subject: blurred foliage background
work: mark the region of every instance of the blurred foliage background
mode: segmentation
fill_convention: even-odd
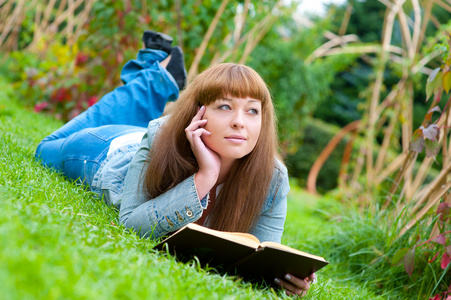
[[[359,45],[376,45],[381,43],[387,5],[382,1],[350,1],[338,6],[330,5],[325,16],[306,16],[298,11],[299,1],[286,2],[275,0],[258,1],[192,0],[181,1],[111,0],[98,1],[86,0],[8,0],[0,2],[1,28],[0,44],[1,73],[13,82],[25,103],[39,112],[50,113],[63,120],[69,120],[97,101],[105,94],[121,84],[119,77],[121,67],[128,60],[134,58],[140,46],[143,30],[150,29],[163,32],[174,37],[174,42],[184,50],[186,63],[190,78],[212,64],[229,61],[249,64],[259,72],[271,88],[278,115],[282,154],[285,158],[291,174],[302,185],[306,184],[308,172],[321,151],[339,128],[362,118],[362,113],[367,109],[366,100],[368,89],[375,77],[375,60],[378,56],[373,53],[346,52],[336,55],[315,55],[315,51],[338,37],[344,37],[336,46],[340,48],[352,43]],[[342,156],[347,136],[321,169],[316,182],[319,191],[325,192],[337,186]],[[425,102],[425,84],[428,73],[414,73],[414,95],[413,120],[415,128],[419,126],[428,106]],[[441,25],[448,23],[450,12],[441,5],[433,5],[434,20],[426,26],[426,36],[435,37]],[[399,65],[389,63],[384,73],[384,87],[381,96],[386,96],[402,75]],[[400,25],[396,23],[391,42],[394,46],[402,46]],[[405,3],[406,10],[413,16],[412,4]]]
[[[297,12],[299,1],[293,1],[288,5],[282,1],[272,0],[255,2],[249,1],[204,1],[194,0],[180,1],[110,0],[99,1],[79,0],[40,0],[24,1],[9,0],[0,2],[0,29],[1,73],[11,81],[25,103],[37,111],[53,114],[57,118],[67,121],[92,105],[105,94],[121,84],[119,77],[121,67],[128,60],[134,58],[141,45],[141,37],[144,30],[149,29],[166,33],[174,37],[174,43],[182,47],[190,77],[214,63],[231,61],[249,64],[261,74],[271,88],[278,114],[282,153],[287,159],[292,175],[304,183],[315,155],[320,151],[330,136],[320,128],[308,125],[312,116],[329,123],[341,125],[360,117],[358,106],[360,92],[365,86],[365,81],[371,68],[358,61],[358,56],[350,54],[338,57],[320,58],[308,64],[303,61],[326,40],[324,33],[336,27],[345,7],[331,7],[327,17],[309,20]],[[300,164],[296,162],[298,156],[305,156],[301,146],[306,129],[315,131],[309,136],[319,141],[310,141],[309,160]],[[318,185],[320,190],[325,191],[337,186],[336,176],[319,176]],[[381,29],[375,25],[373,30],[364,34],[376,40]],[[358,20],[352,20],[349,28],[359,28]],[[364,1],[360,6],[372,10]],[[337,173],[337,167],[329,167]],[[384,17],[379,14],[379,22]]]

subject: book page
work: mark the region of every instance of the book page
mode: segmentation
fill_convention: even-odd
[[[322,257],[314,255],[295,249],[285,245],[273,242],[268,241],[261,243],[262,248],[263,247],[270,247],[282,250],[296,254],[303,256],[308,257],[319,260],[324,261],[326,260]]]
[[[185,226],[191,229],[202,232],[216,236],[227,240],[236,242],[255,249],[259,248],[260,242],[257,237],[253,236],[252,234],[237,232],[225,232],[207,228],[200,225],[193,223],[191,223]]]
[[[260,244],[260,243],[259,239],[255,236],[251,234],[247,233],[237,232],[223,232],[223,233],[235,236],[236,237],[238,237],[248,239],[253,241],[258,244],[256,246]]]

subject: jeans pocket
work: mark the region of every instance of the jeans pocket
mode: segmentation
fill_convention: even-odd
[[[96,161],[92,161],[84,160],[83,170],[83,174],[85,179],[86,184],[87,184],[90,186],[94,178],[94,176],[98,170],[100,166],[100,163]]]
[[[111,140],[121,134],[119,130],[115,126],[109,125],[104,126],[95,128],[90,128],[87,133],[95,138],[104,142]]]
[[[145,132],[145,128],[136,126],[124,125],[105,125],[100,127],[94,128],[89,128],[87,132],[90,135],[102,141],[106,142],[110,141],[115,138],[126,134],[144,130]]]

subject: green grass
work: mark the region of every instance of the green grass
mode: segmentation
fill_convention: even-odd
[[[118,225],[118,212],[105,205],[85,189],[44,168],[33,159],[34,150],[41,139],[59,127],[61,123],[45,116],[36,114],[21,107],[8,84],[0,80],[0,212],[0,278],[1,298],[6,299],[265,299],[288,298],[281,291],[250,285],[235,277],[224,276],[213,271],[201,269],[195,261],[187,264],[180,263],[166,254],[152,251],[155,242],[139,238]],[[320,255],[328,254],[327,245],[319,246],[323,238],[332,226],[324,216],[316,211],[317,200],[309,198],[305,193],[294,188],[289,197],[289,209],[283,243]],[[335,263],[318,272],[319,282],[311,288],[306,299],[386,299],[377,296],[366,285],[354,280],[350,280],[345,265]]]
[[[309,206],[301,214],[299,209],[293,209],[287,217],[291,220],[298,218],[303,219],[306,223],[299,228],[294,228],[289,224],[284,235],[285,243],[298,248],[303,248],[313,253],[319,253],[331,261],[331,265],[324,270],[324,275],[329,278],[334,278],[336,282],[341,283],[347,282],[352,287],[363,285],[374,291],[380,296],[386,299],[428,299],[447,290],[451,281],[450,265],[444,271],[440,266],[440,258],[444,251],[444,247],[434,242],[416,249],[414,272],[410,278],[406,272],[403,264],[392,265],[392,260],[398,250],[403,249],[410,249],[429,238],[434,224],[435,212],[422,220],[404,235],[398,238],[398,231],[391,221],[393,211],[377,208],[369,209],[364,212],[355,207],[355,203],[346,199],[339,201],[342,196],[336,195],[313,199],[317,205]],[[302,190],[292,189],[292,194],[297,193],[304,201],[297,201],[296,205],[305,205],[307,197]],[[397,217],[404,222],[413,218],[406,207],[405,214],[401,214]],[[432,263],[427,262],[439,251],[439,258]]]

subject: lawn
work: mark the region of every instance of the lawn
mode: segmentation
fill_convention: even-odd
[[[184,265],[166,254],[153,251],[154,242],[146,239],[141,239],[118,224],[118,213],[98,200],[87,190],[42,167],[33,159],[34,149],[42,138],[61,126],[61,122],[23,108],[10,85],[0,80],[0,208],[3,212],[0,216],[0,286],[3,299],[265,299],[288,298],[283,292],[266,287],[259,287],[243,282],[239,278],[227,276],[203,269],[194,261]],[[318,208],[320,202],[329,200],[310,196],[294,185],[289,196],[289,209],[283,243],[319,255],[327,255],[327,244],[320,247],[322,239],[329,234],[334,225]],[[350,278],[344,261],[331,261],[331,265],[318,272],[319,282],[311,288],[306,299],[387,299],[376,295],[367,286]]]

